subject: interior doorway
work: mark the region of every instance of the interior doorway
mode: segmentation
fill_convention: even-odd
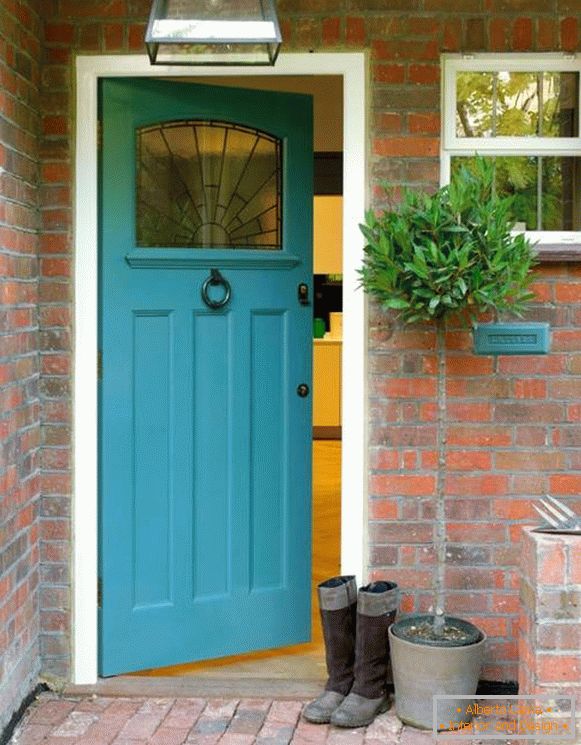
[[[317,600],[317,584],[341,572],[341,462],[342,456],[341,421],[342,298],[343,234],[343,77],[336,75],[278,76],[212,77],[212,85],[308,94],[313,97],[314,121],[314,214],[313,247],[313,436],[312,440],[313,474],[311,612],[312,636],[308,643],[228,657],[137,672],[133,676],[164,677],[258,678],[316,681],[324,680],[326,673],[323,642]],[[186,80],[198,84],[208,84],[207,78],[191,77]]]

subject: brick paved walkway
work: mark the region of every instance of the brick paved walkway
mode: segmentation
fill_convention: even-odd
[[[29,709],[10,741],[10,745],[141,745],[148,743],[152,745],[197,745],[428,745],[433,742],[431,734],[401,725],[392,709],[366,728],[349,730],[307,723],[299,717],[305,702],[266,699],[138,698],[117,698],[101,696],[83,697],[59,697],[51,693],[41,695]]]

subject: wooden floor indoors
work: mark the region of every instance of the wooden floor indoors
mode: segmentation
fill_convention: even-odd
[[[340,512],[341,440],[313,440],[313,565],[312,588],[312,621],[313,637],[310,643],[215,660],[142,671],[135,676],[194,676],[199,677],[250,678],[255,677],[277,679],[321,680],[325,678],[324,650],[316,596],[316,585],[327,578],[338,574],[340,570]]]

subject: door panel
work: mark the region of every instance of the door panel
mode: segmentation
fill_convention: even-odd
[[[286,456],[285,430],[285,391],[289,383],[285,379],[285,351],[288,344],[285,315],[278,312],[258,311],[251,315],[251,435],[250,440],[252,468],[250,490],[250,525],[252,533],[251,543],[252,549],[250,583],[251,590],[256,591],[283,587],[286,579],[284,528],[287,498],[284,471]]]
[[[205,496],[194,500],[193,533],[194,599],[226,595],[231,587],[229,559],[230,553],[231,517],[233,505],[232,458],[229,434],[233,426],[233,416],[231,402],[224,392],[232,390],[231,316],[214,316],[204,313],[194,316],[194,410],[197,419],[211,423],[211,431],[201,427],[195,429],[194,436],[194,494]]]
[[[148,80],[106,80],[102,85],[103,147],[101,169],[101,337],[102,353],[100,465],[100,572],[102,580],[102,607],[100,611],[100,666],[102,676],[301,642],[310,637],[310,577],[311,401],[296,394],[297,385],[311,382],[312,308],[298,303],[297,284],[312,284],[312,114],[310,97]],[[230,301],[221,309],[208,308],[200,292],[212,269],[218,269],[232,287]],[[135,161],[144,157],[144,131],[149,134],[149,173],[145,177]],[[223,155],[231,146],[237,154],[231,163]],[[273,151],[282,161],[273,177]],[[154,182],[170,195],[155,197]],[[209,285],[215,300],[224,289]],[[281,198],[273,208],[273,193]],[[240,156],[244,143],[252,145]]]
[[[171,578],[171,505],[170,498],[173,437],[171,427],[172,411],[171,343],[172,316],[169,312],[135,313],[133,319],[133,393],[134,439],[133,462],[134,480],[133,519],[135,568],[134,589],[134,608],[170,603],[172,597]],[[156,371],[155,375],[149,374],[152,369]]]

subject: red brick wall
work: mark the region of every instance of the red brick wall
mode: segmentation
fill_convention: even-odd
[[[521,578],[520,593],[521,597],[519,643],[519,693],[526,695],[538,694],[555,697],[570,696],[575,699],[577,733],[581,722],[581,629],[581,608],[579,602],[579,584],[581,580],[581,541],[578,535],[546,535],[524,530],[521,542]]]
[[[581,305],[581,266],[573,265],[542,265],[533,288],[538,298],[526,318],[551,322],[553,351],[548,356],[497,358],[473,355],[471,332],[451,323],[447,333],[448,408],[445,507],[447,517],[448,563],[446,572],[447,610],[470,618],[489,634],[486,679],[516,680],[520,525],[538,522],[530,503],[544,494],[567,495],[581,513],[581,459],[579,425],[581,394],[581,333],[577,330]],[[433,518],[436,483],[436,378],[435,335],[429,326],[401,329],[385,314],[374,307],[370,323],[370,407],[371,431],[370,456],[370,536],[373,576],[389,576],[407,589],[403,603],[404,610],[427,610],[431,604]]]
[[[40,430],[37,298],[38,202],[38,122],[40,74],[39,68],[41,27],[35,2],[2,1],[0,5],[0,731],[35,681],[39,665],[39,646],[38,592],[40,464],[39,460]]]
[[[467,332],[449,329],[450,412],[447,499],[450,564],[447,574],[449,609],[476,619],[491,636],[486,678],[516,680],[516,656],[518,525],[531,520],[530,497],[546,492],[576,494],[581,482],[581,439],[578,434],[581,400],[581,274],[575,266],[545,266],[536,287],[539,303],[531,317],[549,319],[554,325],[553,354],[543,359],[473,358]],[[369,159],[373,200],[381,199],[375,187],[385,177],[394,183],[434,187],[439,179],[440,53],[462,51],[554,51],[578,48],[581,0],[278,0],[286,50],[368,50],[371,74]],[[150,0],[52,0],[47,7],[42,126],[41,345],[44,445],[44,491],[47,508],[43,538],[43,576],[48,592],[42,625],[46,668],[63,675],[67,672],[70,623],[67,588],[69,583],[70,403],[70,265],[72,250],[71,190],[73,111],[73,59],[75,53],[144,52],[143,37]],[[370,563],[374,575],[396,577],[406,591],[404,605],[407,610],[429,606],[433,530],[431,501],[435,484],[434,375],[434,338],[430,329],[401,330],[374,308],[370,320]]]

